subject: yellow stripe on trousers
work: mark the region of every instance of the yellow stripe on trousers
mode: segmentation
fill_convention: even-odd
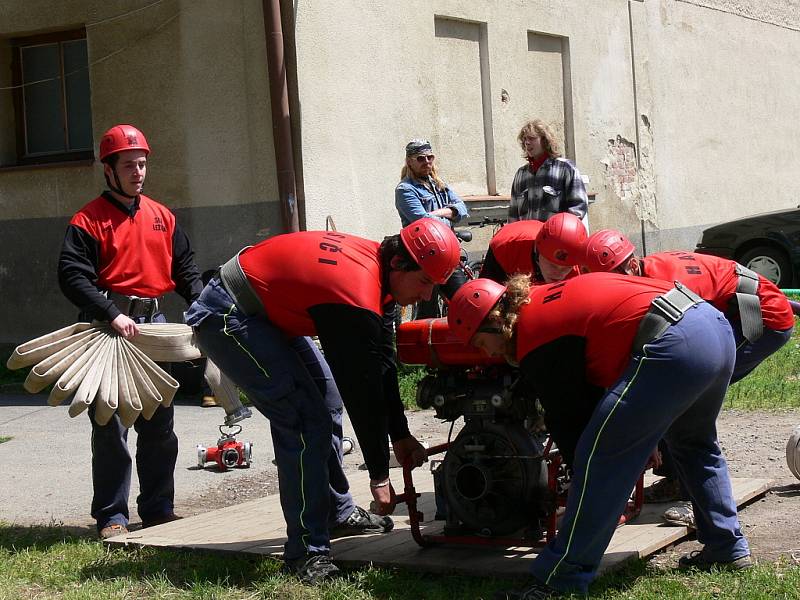
[[[578,506],[569,535],[567,545],[563,555],[553,568],[544,583],[549,584],[560,565],[565,559],[569,553],[575,531],[585,497],[586,488],[589,478],[589,474],[592,458],[598,445],[599,439],[606,425],[614,413],[618,406],[635,382],[646,359],[644,356],[640,361],[632,379],[626,386],[622,393],[605,419],[598,432],[595,439],[587,462],[585,475],[580,497],[578,502]]]
[[[303,501],[300,516],[300,523],[306,533],[302,537],[303,545],[308,549],[307,537],[310,535],[304,521],[304,515],[306,511],[303,458],[307,447],[304,437],[301,432],[300,437],[303,446],[300,455],[300,480],[301,494]],[[227,328],[228,319],[232,311],[237,307],[234,303],[223,318],[224,325],[223,332],[226,336],[230,337],[239,347],[253,362],[266,378],[271,378],[266,370],[236,338]]]

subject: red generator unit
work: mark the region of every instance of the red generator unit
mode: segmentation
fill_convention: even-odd
[[[508,546],[513,545],[537,546],[555,537],[560,507],[565,507],[571,476],[545,430],[541,406],[520,380],[518,370],[501,358],[489,358],[478,349],[461,343],[450,331],[445,318],[411,321],[398,326],[396,341],[398,357],[402,363],[427,366],[427,375],[418,383],[416,401],[422,409],[434,408],[437,418],[453,423],[463,417],[464,425],[454,439],[428,449],[428,456],[444,455],[432,470],[435,490],[437,519],[444,520],[443,533],[436,535],[423,534],[419,526],[424,517],[417,509],[418,494],[414,486],[411,468],[404,466],[404,490],[397,500],[408,505],[412,534],[420,545],[447,543]],[[621,522],[631,519],[641,511],[644,480],[640,477]]]

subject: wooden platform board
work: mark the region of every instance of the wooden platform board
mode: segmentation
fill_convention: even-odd
[[[530,561],[536,554],[536,549],[528,547],[440,546],[429,548],[420,548],[411,537],[406,506],[400,505],[394,516],[395,528],[390,534],[341,538],[333,541],[332,555],[338,564],[354,566],[369,564],[384,566],[398,566],[431,572],[463,572],[473,574],[525,575]],[[109,539],[108,544],[129,544],[226,552],[240,552],[276,556],[281,556],[285,528],[277,494],[267,497]],[[601,563],[600,572],[617,567],[628,560],[649,555],[688,535],[688,528],[664,525],[660,517],[668,504],[646,505],[637,520],[618,528]],[[431,520],[434,514],[433,481],[429,471],[422,469],[415,472],[414,484],[421,495],[418,506],[424,513],[423,533],[439,533],[443,522]],[[737,504],[741,505],[767,492],[772,482],[765,479],[738,478],[732,480]],[[350,477],[351,489],[357,502],[363,506],[369,505],[368,474],[362,472]],[[400,483],[402,475],[398,472],[392,477]]]

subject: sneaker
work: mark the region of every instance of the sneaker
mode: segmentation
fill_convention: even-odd
[[[165,515],[158,517],[150,519],[142,519],[142,529],[147,528],[171,522],[184,518],[173,513],[170,513]]]
[[[387,533],[393,529],[394,524],[391,518],[387,516],[380,516],[370,512],[358,506],[356,506],[350,516],[344,522],[332,527],[330,531],[331,535],[339,537],[349,535],[354,535],[372,533]]]
[[[99,537],[102,541],[116,536],[126,534],[130,532],[125,525],[114,523],[104,527],[99,530]]]
[[[683,500],[680,483],[678,479],[674,478],[665,477],[656,481],[644,490],[644,503],[658,503],[671,502],[679,500]]]
[[[685,526],[691,528],[696,528],[692,502],[682,502],[669,508],[663,513],[662,517],[667,523],[678,526]]]
[[[682,569],[694,569],[706,571],[716,568],[722,570],[740,570],[747,569],[753,566],[753,561],[750,555],[743,556],[733,560],[725,561],[713,560],[708,557],[704,549],[694,551],[681,557],[678,562],[678,567]]]
[[[201,406],[204,408],[214,407],[218,406],[215,396],[211,395],[206,395],[202,397]]]
[[[558,591],[552,588],[535,578],[530,578],[526,584],[526,586],[518,590],[496,592],[494,596],[494,600],[545,600],[558,597],[560,595]]]
[[[300,579],[304,583],[314,585],[335,575],[339,570],[333,563],[329,555],[325,554],[309,554],[297,559],[285,561],[284,570]]]

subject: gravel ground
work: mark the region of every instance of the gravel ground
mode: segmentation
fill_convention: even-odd
[[[13,436],[11,440],[0,445],[0,520],[23,525],[58,523],[80,527],[93,527],[88,511],[91,497],[89,422],[85,414],[70,420],[65,407],[47,407],[43,395],[0,394],[0,436]],[[766,496],[740,511],[740,521],[757,559],[772,561],[782,557],[800,563],[800,484],[786,467],[785,446],[792,429],[800,423],[800,411],[778,413],[725,411],[718,422],[720,437],[733,476],[771,478],[775,485]],[[221,409],[202,409],[194,403],[179,402],[176,406],[176,426],[180,447],[175,479],[176,513],[192,515],[250,500],[277,492],[276,476],[267,421],[259,413],[243,422],[244,430],[238,439],[254,443],[254,462],[250,469],[236,469],[223,473],[210,466],[198,470],[195,446],[199,443],[207,446],[216,443],[223,414]],[[449,424],[438,422],[429,411],[408,412],[411,429],[420,440],[435,444],[446,440]],[[699,546],[691,539],[653,557],[655,566],[673,567],[678,556]],[[345,458],[347,470],[358,470],[362,457],[357,451]],[[130,508],[132,525],[137,523],[135,503],[138,485],[133,477]],[[136,436],[131,430],[128,443],[134,448]],[[346,433],[352,436],[352,430],[346,426]]]

